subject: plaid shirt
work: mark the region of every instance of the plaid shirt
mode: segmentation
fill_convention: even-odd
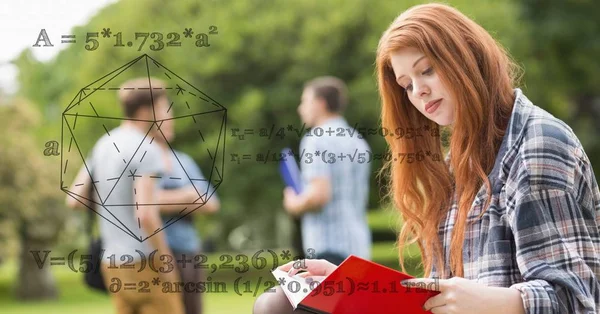
[[[533,104],[525,97],[520,89],[515,89],[516,99],[510,122],[493,169],[489,177],[493,191],[490,206],[478,220],[487,197],[485,187],[481,188],[468,214],[463,253],[464,277],[490,286],[515,288],[520,290],[526,313],[600,313],[600,192],[590,162],[579,141],[569,126]],[[449,250],[451,236],[457,213],[457,205],[455,200],[445,220],[440,226],[439,235],[445,249],[445,271],[452,276],[449,267]],[[433,267],[431,277],[439,277],[440,273]]]

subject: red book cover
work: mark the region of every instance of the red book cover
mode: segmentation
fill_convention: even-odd
[[[333,272],[320,283],[307,284],[304,280],[296,276],[288,278],[287,282],[281,284],[284,292],[294,307],[300,308],[315,313],[340,314],[358,313],[399,314],[411,314],[430,313],[422,309],[423,304],[431,297],[440,293],[436,291],[431,291],[414,287],[404,287],[399,283],[403,280],[415,278],[409,275],[358,257],[351,255]],[[279,279],[286,272],[278,271],[273,271],[274,276]]]

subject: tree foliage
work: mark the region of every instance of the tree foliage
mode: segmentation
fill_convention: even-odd
[[[51,62],[40,64],[26,50],[16,62],[20,70],[21,94],[35,103],[42,113],[43,132],[37,135],[45,140],[58,139],[60,130],[60,115],[80,89],[116,68],[144,53],[155,59],[215,99],[228,109],[224,182],[217,191],[223,203],[223,210],[216,218],[202,225],[203,231],[217,233],[223,240],[231,229],[245,223],[260,231],[261,244],[273,244],[273,228],[276,212],[281,212],[282,184],[279,178],[276,162],[232,161],[231,154],[276,154],[285,146],[297,149],[300,139],[296,132],[287,130],[288,125],[301,129],[296,110],[305,81],[319,75],[335,75],[346,81],[350,91],[350,103],[346,115],[350,124],[369,129],[378,128],[380,107],[374,73],[375,52],[380,35],[400,12],[422,1],[373,1],[311,0],[291,2],[282,0],[268,1],[147,1],[125,0],[109,6],[101,11],[85,25],[73,29],[79,41],[63,51]],[[599,77],[597,68],[587,67],[597,56],[588,53],[588,46],[597,48],[597,25],[585,18],[594,11],[582,10],[565,21],[555,2],[535,1],[488,1],[475,3],[467,0],[458,0],[451,3],[490,31],[511,53],[526,70],[524,90],[535,103],[565,118],[569,111],[560,110],[569,103],[570,96],[593,92]],[[188,124],[176,122],[177,136],[174,146],[194,156],[205,170],[209,161],[201,158],[202,145]],[[134,40],[135,32],[161,32],[165,38],[168,32],[178,32],[181,36],[181,47],[166,47],[158,51],[151,50],[152,37],[139,52],[140,40]],[[375,175],[382,162],[377,160],[371,166],[372,171],[370,207],[379,207],[383,190]],[[83,42],[87,32],[101,32],[103,28],[110,28],[113,34],[110,38],[99,38],[99,48],[93,51],[85,51]],[[192,28],[195,35],[207,33],[209,47],[195,47],[193,39],[186,39],[183,35],[184,28]],[[366,136],[373,152],[382,153],[387,150],[382,136]],[[285,137],[258,137],[261,127],[270,130],[273,125],[276,133],[283,126]],[[581,78],[587,85],[572,83],[569,87],[561,86],[566,78],[578,75],[579,71],[586,71]],[[232,136],[232,128],[255,130],[243,140]],[[203,121],[216,131],[204,136],[214,140],[218,135],[219,122],[208,119]],[[86,140],[92,144],[104,131],[89,127]],[[133,47],[114,47],[116,32],[122,33],[124,43],[133,41]],[[580,56],[563,65],[556,60],[566,52]],[[573,32],[583,30],[590,41],[575,42]],[[116,97],[107,95],[104,103],[117,113]],[[540,33],[560,28],[561,36]],[[548,19],[561,27],[537,23]],[[218,34],[209,34],[211,26],[216,26]],[[539,55],[553,50],[551,57]],[[596,145],[596,140],[590,140],[587,145]],[[554,79],[545,80],[551,72]],[[547,95],[558,96],[549,101]]]
[[[3,135],[0,139],[0,188],[0,221],[8,221],[13,229],[11,233],[3,232],[4,236],[16,234],[21,250],[19,257],[19,279],[16,290],[17,296],[24,299],[35,298],[35,299],[57,297],[52,277],[47,267],[40,269],[36,268],[30,253],[31,250],[50,250],[55,242],[63,225],[67,213],[61,201],[58,185],[54,185],[56,170],[36,146],[32,131],[40,119],[37,110],[25,101],[16,99],[12,104],[0,106],[0,131]]]

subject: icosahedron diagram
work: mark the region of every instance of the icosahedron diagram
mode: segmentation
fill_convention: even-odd
[[[61,160],[61,190],[82,203],[91,202],[89,208],[135,239],[143,241],[204,205],[223,182],[227,110],[208,95],[150,57],[144,54],[113,71],[85,87],[81,88],[62,115]],[[156,230],[151,235],[143,231],[138,220],[123,219],[123,213],[133,210],[142,210],[146,206],[159,206],[164,204],[139,204],[134,202],[124,203],[116,195],[123,192],[125,186],[132,186],[132,181],[139,178],[137,168],[143,167],[145,163],[156,162],[145,156],[148,151],[156,151],[160,142],[163,146],[161,151],[172,155],[171,172],[185,174],[175,177],[156,175],[151,179],[167,181],[176,179],[179,185],[184,183],[194,187],[198,195],[196,201],[188,204],[165,204],[182,208],[174,211],[175,218],[165,221],[162,228]],[[142,72],[148,79],[148,87],[140,88],[151,100],[155,119],[134,121],[147,130],[139,143],[120,147],[116,141],[111,156],[118,160],[119,166],[108,169],[93,169],[87,156],[94,141],[89,140],[90,128],[103,134],[105,140],[111,141],[119,134],[111,134],[109,125],[132,119],[126,117],[121,110],[116,110],[118,103],[106,101],[108,96],[113,97],[123,89],[134,89],[122,84],[127,79],[139,77]],[[172,122],[186,124],[187,139],[192,134],[197,137],[195,156],[202,155],[202,160],[209,160],[212,167],[201,169],[205,177],[196,177],[190,176],[191,171],[183,166],[172,146],[160,128],[167,119],[162,120],[155,118],[161,116],[156,110],[172,111]],[[82,161],[87,173],[91,196],[79,195],[70,190],[69,185],[65,180],[75,177],[79,170],[78,165]],[[156,105],[154,95],[159,92],[168,99],[169,107]],[[152,78],[157,78],[164,83],[161,87],[152,86]],[[75,182],[73,186],[87,184]],[[215,125],[220,125],[219,131],[215,130]],[[77,127],[86,124],[87,128]],[[112,160],[111,166],[117,164]]]

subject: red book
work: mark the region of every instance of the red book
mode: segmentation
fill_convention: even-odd
[[[298,276],[289,277],[285,271],[273,270],[273,275],[279,280],[283,290],[294,308],[299,308],[313,313],[340,314],[360,313],[365,314],[369,313],[386,314],[411,314],[430,313],[422,309],[423,304],[431,297],[440,293],[414,287],[404,287],[399,283],[403,280],[415,278],[409,275],[358,257],[351,255],[333,272],[321,282],[306,283],[305,279]],[[280,279],[285,278],[285,283]]]

